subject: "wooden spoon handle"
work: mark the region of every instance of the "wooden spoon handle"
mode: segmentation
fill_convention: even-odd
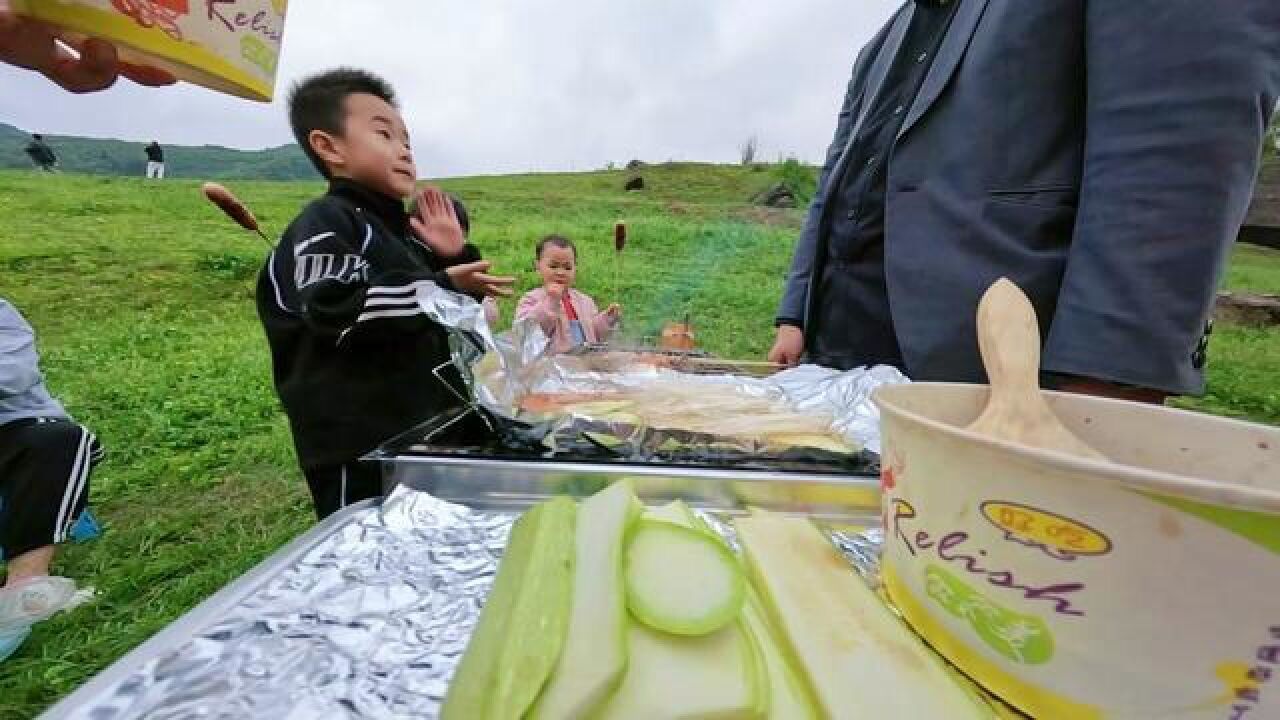
[[[989,288],[980,301],[977,316],[977,328],[980,351],[990,380],[991,394],[985,410],[969,427],[971,431],[1024,445],[1068,453],[1081,457],[1102,459],[1101,455],[1063,426],[1049,406],[1039,389],[1040,336],[1034,309],[1025,294],[1008,279],[1002,278]]]
[[[1003,403],[1021,404],[1039,399],[1040,334],[1034,309],[1026,295],[1013,283],[1006,278],[1001,278],[988,289],[979,303],[977,315],[977,333],[981,354],[993,393]]]

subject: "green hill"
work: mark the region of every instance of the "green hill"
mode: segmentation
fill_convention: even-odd
[[[202,199],[194,179],[157,183],[139,179],[0,170],[0,268],[0,294],[20,308],[36,328],[49,386],[107,447],[108,459],[93,477],[92,504],[107,528],[101,540],[65,549],[55,571],[97,587],[100,597],[88,605],[39,625],[18,654],[0,665],[0,720],[32,717],[311,525],[314,519],[271,382],[269,359],[253,305],[253,285],[267,250],[259,238],[241,231]],[[520,274],[520,291],[533,288],[532,247],[540,233],[568,233],[581,247],[580,286],[601,300],[624,303],[627,333],[652,334],[662,319],[692,311],[703,344],[727,355],[759,355],[770,341],[772,315],[802,212],[752,209],[742,200],[771,182],[771,173],[732,167],[682,165],[645,168],[646,193],[624,193],[625,172],[473,178],[443,183],[466,200],[474,223],[473,238],[502,271]],[[322,183],[228,182],[255,211],[266,228],[277,234],[306,201],[322,191]],[[615,276],[611,230],[620,218],[631,223],[631,240]]]
[[[257,151],[247,151],[215,146],[165,146],[167,176],[173,178],[293,180],[315,179],[316,173],[300,149],[293,144]],[[117,140],[51,135],[45,134],[45,140],[56,151],[62,171],[98,175],[143,176],[146,161],[143,150],[145,143]],[[28,133],[8,125],[0,124],[0,169],[30,168],[32,164],[23,149],[31,139]]]
[[[38,625],[21,651],[0,666],[0,720],[32,717],[308,528],[314,521],[285,422],[271,387],[269,358],[253,305],[254,282],[267,250],[259,239],[240,230],[202,200],[197,182],[0,171],[0,279],[0,294],[21,309],[36,328],[48,383],[75,416],[94,429],[107,448],[107,460],[93,476],[92,503],[107,531],[97,542],[65,548],[54,571],[98,588],[97,600]],[[542,233],[561,232],[577,240],[580,250],[579,286],[601,301],[623,303],[627,336],[654,335],[664,320],[691,314],[700,346],[727,357],[760,357],[771,343],[773,314],[804,211],[752,208],[745,199],[779,179],[779,168],[677,164],[644,167],[645,192],[623,192],[627,171],[465,178],[441,183],[467,201],[473,220],[473,238],[500,271],[519,275],[518,292],[534,287],[533,244]],[[1222,327],[1215,331],[1210,356],[1210,394],[1194,407],[1280,423],[1280,331]],[[320,183],[229,182],[271,231],[278,233],[305,202],[323,190]],[[1226,281],[1233,288],[1280,292],[1280,253],[1241,247]],[[612,229],[618,219],[630,223],[630,240],[620,263],[615,265]]]

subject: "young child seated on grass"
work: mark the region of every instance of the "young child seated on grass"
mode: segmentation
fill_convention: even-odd
[[[289,226],[258,277],[257,307],[271,349],[275,386],[290,423],[296,452],[320,519],[351,503],[382,494],[381,472],[377,463],[359,463],[358,458],[393,436],[460,403],[454,394],[432,371],[450,360],[446,330],[428,317],[415,299],[418,289],[429,283],[476,297],[510,295],[514,278],[491,276],[476,247],[466,243],[453,203],[440,190],[429,187],[418,195],[414,217],[405,212],[403,201],[415,193],[417,173],[406,127],[389,84],[376,76],[359,70],[339,69],[309,78],[295,86],[289,98],[290,121],[297,141],[329,184],[328,193],[309,204]],[[450,366],[445,377],[458,389],[463,383]]]
[[[536,247],[536,268],[543,281],[543,286],[526,293],[520,300],[516,310],[516,321],[532,318],[539,323],[550,338],[555,352],[564,352],[583,344],[607,341],[617,327],[622,315],[621,307],[615,303],[608,306],[604,312],[600,312],[592,298],[574,288],[577,264],[576,247],[571,240],[563,236],[554,234],[541,238]]]

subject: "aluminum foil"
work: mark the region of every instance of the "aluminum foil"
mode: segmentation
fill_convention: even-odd
[[[511,395],[517,398],[528,392],[551,393],[600,393],[641,391],[668,383],[676,383],[687,388],[702,386],[729,386],[742,395],[773,400],[781,408],[803,414],[824,416],[830,420],[830,429],[856,445],[878,453],[880,448],[879,410],[871,400],[871,393],[879,386],[909,382],[896,368],[888,366],[855,369],[843,372],[815,365],[800,366],[766,378],[757,378],[733,375],[691,375],[640,363],[609,372],[594,371],[589,360],[569,355],[545,357],[524,369],[525,386]],[[490,378],[477,372],[477,379],[481,385],[490,385]],[[509,407],[489,407],[493,411],[510,415]]]
[[[860,443],[869,450],[880,453],[880,423],[879,410],[871,400],[872,393],[877,387],[910,382],[897,368],[890,366],[876,366],[843,372],[815,365],[805,365],[775,374],[767,380],[780,389],[796,410],[830,413],[834,418],[833,429],[849,439]]]
[[[132,672],[70,713],[79,720],[174,719],[178,718],[299,720],[353,718],[435,718],[490,587],[515,515],[481,512],[401,486],[381,506],[352,516],[346,525],[276,574],[206,627],[193,628],[190,639]],[[857,547],[847,555],[862,572],[874,574],[878,535],[845,533],[840,541],[832,531],[837,547]],[[735,542],[727,517],[703,513],[712,526]]]
[[[453,365],[460,371],[467,387],[457,389],[459,393],[479,402],[492,410],[501,409],[508,412],[525,392],[530,372],[538,360],[549,354],[550,339],[536,322],[517,322],[510,332],[500,335],[494,332],[488,321],[483,305],[469,296],[448,290],[430,282],[417,285],[416,296],[419,305],[430,318],[450,331],[450,345]],[[483,382],[477,382],[477,376],[483,377]]]
[[[909,382],[896,368],[882,365],[843,372],[815,365],[805,365],[762,379],[730,375],[688,375],[642,363],[600,372],[591,358],[550,353],[550,340],[536,321],[516,322],[509,333],[495,334],[489,324],[482,305],[470,297],[441,288],[433,283],[422,283],[417,290],[418,303],[432,319],[451,330],[450,344],[454,362],[468,387],[456,390],[501,416],[515,417],[518,399],[531,392],[606,392],[612,390],[638,390],[654,383],[673,381],[688,384],[730,385],[739,392],[756,397],[772,397],[793,410],[830,416],[832,430],[859,446],[879,453],[879,412],[869,398],[877,386]]]

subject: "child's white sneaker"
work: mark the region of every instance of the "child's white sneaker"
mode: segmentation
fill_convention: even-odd
[[[90,600],[94,595],[93,588],[78,589],[74,581],[63,577],[42,576],[25,579],[10,587],[0,588],[0,634],[9,633],[20,627],[27,627],[44,620],[63,610],[73,608]]]

